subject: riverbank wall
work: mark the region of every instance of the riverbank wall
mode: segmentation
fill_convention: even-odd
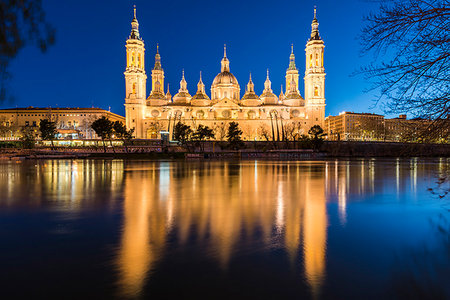
[[[223,142],[206,142],[203,146],[204,152],[197,147],[191,147],[190,152],[178,145],[161,146],[135,146],[107,148],[105,153],[104,148],[84,148],[80,147],[66,148],[61,147],[54,150],[47,148],[23,149],[0,149],[0,160],[40,159],[68,159],[101,158],[140,159],[172,159],[191,158],[214,159],[289,159],[294,160],[334,158],[341,157],[345,158],[362,157],[366,158],[375,157],[450,157],[450,144],[416,144],[376,142],[337,142],[325,141],[317,150],[303,149],[296,143],[245,142],[245,148],[237,151],[226,149]]]

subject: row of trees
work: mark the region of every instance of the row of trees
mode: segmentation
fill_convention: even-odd
[[[201,124],[194,129],[182,122],[178,122],[175,126],[173,132],[173,138],[190,151],[197,147],[203,152],[205,149],[205,141],[216,139],[215,131],[217,130]],[[133,138],[134,129],[128,130],[122,122],[118,121],[113,122],[104,116],[92,122],[91,127],[101,139],[105,153],[106,151],[106,143],[108,140],[114,152],[115,151],[112,143],[112,139],[119,139],[123,141],[126,152],[128,152],[127,146]],[[231,122],[225,127],[223,140],[228,141],[227,148],[236,150],[245,146],[242,138],[243,132],[237,122]],[[315,124],[308,132],[309,136],[304,135],[298,136],[292,135],[294,141],[302,141],[306,143],[308,147],[318,149],[323,142],[324,130],[319,126]],[[43,140],[51,141],[52,149],[55,147],[53,142],[56,138],[57,132],[57,128],[56,123],[48,119],[42,119],[39,125],[39,129]],[[283,138],[277,141],[288,141],[288,127],[287,125],[282,134]],[[276,141],[274,133],[271,140],[269,133],[263,134],[267,141]],[[24,134],[24,140],[34,140],[26,134]]]
[[[175,125],[173,138],[190,151],[192,151],[195,146],[199,147],[201,151],[205,151],[204,142],[207,140],[215,139],[216,137],[215,130],[203,125],[199,125],[194,131],[189,125],[179,122]],[[319,149],[323,142],[324,130],[318,125],[314,125],[308,132],[309,135],[300,135],[300,134],[293,136],[292,141],[297,142],[301,141],[305,146],[305,148],[310,148]],[[234,122],[230,122],[226,128],[226,132],[221,140],[226,140],[228,143],[228,148],[236,150],[241,148],[245,145],[242,139],[243,132],[240,128],[238,123]],[[270,136],[270,133],[262,131],[262,136],[265,137],[266,141],[279,142],[286,142],[290,140],[288,137],[287,130],[283,134],[283,138],[278,140],[274,138],[275,135]]]
[[[199,125],[194,131],[190,126],[185,124],[179,121],[175,126],[173,135],[174,139],[178,141],[190,151],[191,151],[194,146],[199,146],[200,150],[204,152],[204,142],[207,140],[214,139],[215,137],[214,130],[208,127],[209,126]],[[236,150],[242,148],[244,144],[242,140],[242,131],[239,127],[239,124],[235,122],[231,122],[228,126],[226,136],[230,148]]]
[[[133,137],[134,129],[127,130],[125,125],[119,121],[112,121],[103,116],[92,122],[91,127],[100,138],[101,138],[104,150],[106,153],[106,141],[110,140],[109,141],[112,147],[112,138],[114,138],[122,140],[124,144],[126,152],[128,152],[127,144]],[[48,119],[41,119],[39,125],[39,129],[42,140],[46,140],[50,141],[53,149],[54,149],[54,141],[56,138],[58,132],[57,129],[56,122],[52,121]],[[27,143],[30,141],[34,141],[34,138],[30,132],[24,130],[23,135],[23,142]],[[113,151],[115,151],[113,146]]]

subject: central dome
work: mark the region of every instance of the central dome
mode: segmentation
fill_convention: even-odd
[[[231,72],[227,71],[223,71],[216,76],[213,82],[213,85],[222,84],[238,84],[238,82],[236,78]]]
[[[233,100],[237,103],[239,101],[240,89],[238,82],[236,78],[230,71],[229,61],[226,55],[226,48],[224,48],[224,56],[221,62],[221,72],[215,78],[212,84],[211,89],[211,98],[214,104],[222,99],[227,98]]]

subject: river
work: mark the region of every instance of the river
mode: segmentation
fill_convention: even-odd
[[[438,185],[437,181],[450,173],[450,159],[412,159],[367,159],[312,161],[164,161],[112,160],[47,160],[0,163],[0,294],[3,299],[57,298],[62,299],[180,299],[355,299],[408,298],[411,291],[423,291],[424,296],[446,294],[445,278],[450,266],[445,232],[450,218],[448,196],[440,198],[448,188],[448,182]],[[443,265],[444,271],[435,268]]]

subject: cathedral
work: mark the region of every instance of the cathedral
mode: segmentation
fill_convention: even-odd
[[[131,33],[126,43],[126,62],[125,78],[126,94],[125,103],[127,128],[134,128],[135,138],[146,139],[160,138],[160,131],[170,131],[170,137],[176,122],[182,122],[195,129],[200,123],[214,129],[217,139],[225,139],[227,123],[237,122],[243,132],[243,140],[261,140],[278,137],[290,128],[300,134],[306,134],[313,125],[320,125],[323,129],[325,114],[325,96],[324,43],[319,34],[318,23],[315,9],[311,34],[306,45],[306,67],[304,79],[304,98],[299,92],[299,72],[296,66],[294,50],[292,45],[286,76],[286,89],[276,96],[272,89],[268,71],[262,94],[257,95],[250,75],[243,97],[240,97],[240,86],[238,80],[231,72],[230,64],[225,45],[220,72],[213,81],[209,96],[202,81],[201,72],[195,94],[191,95],[187,88],[187,84],[183,72],[178,92],[172,96],[167,88],[165,93],[164,74],[158,45],[156,50],[155,63],[151,73],[151,91],[147,98],[146,87],[147,76],[145,69],[145,44],[139,33],[139,25],[134,7],[134,17],[131,23],[132,27]]]

